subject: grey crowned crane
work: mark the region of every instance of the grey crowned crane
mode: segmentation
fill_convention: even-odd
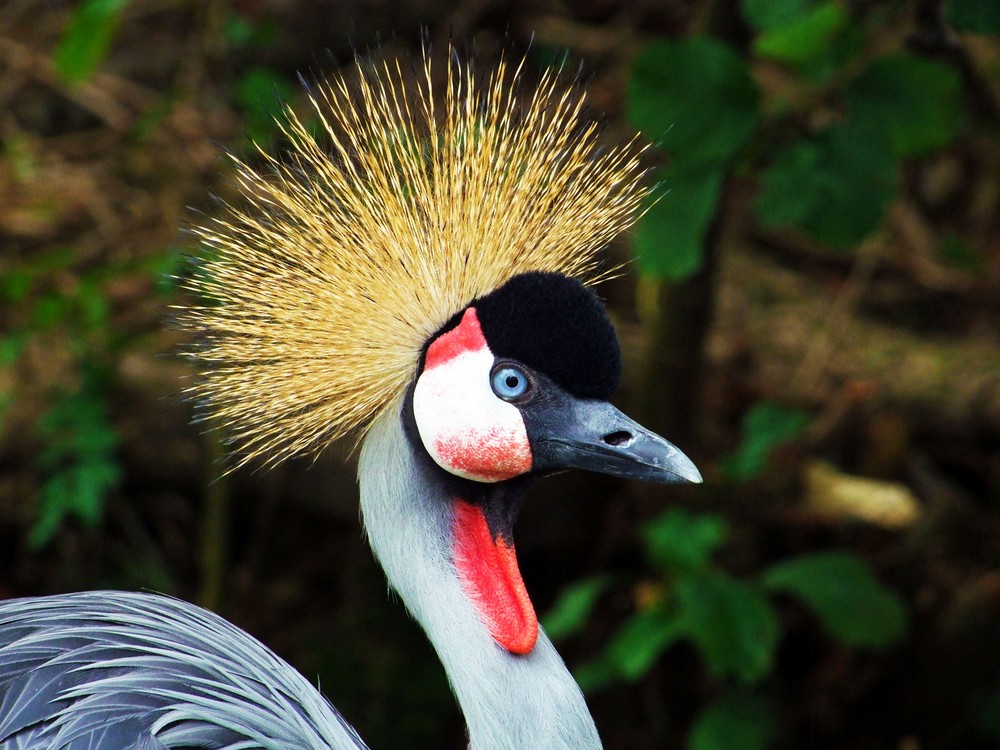
[[[282,121],[291,151],[282,161],[259,153],[261,167],[236,165],[245,203],[196,230],[208,252],[189,285],[202,302],[180,313],[201,344],[191,354],[202,374],[192,393],[236,439],[240,460],[273,463],[351,433],[360,440],[359,477],[361,509],[368,540],[387,577],[440,656],[466,719],[471,750],[592,750],[602,746],[583,696],[539,624],[514,556],[513,528],[527,485],[540,475],[572,467],[658,482],[700,482],[698,470],[680,451],[609,405],[622,370],[618,339],[599,299],[579,280],[594,281],[599,250],[632,222],[646,193],[636,144],[599,149],[596,127],[582,119],[585,94],[547,75],[523,98],[517,92],[520,69],[502,65],[485,81],[450,55],[441,97],[427,56],[414,85],[398,65],[366,66],[355,84],[339,79],[311,93],[325,145],[289,110]],[[0,602],[0,749],[93,750],[207,748],[280,750],[365,747],[313,685],[253,638],[217,616],[181,601],[149,594],[94,592]]]

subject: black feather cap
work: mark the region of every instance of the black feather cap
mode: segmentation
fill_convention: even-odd
[[[559,273],[529,272],[517,275],[495,290],[472,302],[488,345],[496,357],[516,360],[546,375],[564,389],[579,398],[608,400],[620,384],[622,364],[618,337],[600,299],[577,280]],[[457,326],[464,311],[460,311],[448,322],[435,337]]]

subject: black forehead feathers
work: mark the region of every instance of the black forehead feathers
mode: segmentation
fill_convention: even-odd
[[[558,273],[531,272],[516,276],[499,288],[473,302],[487,343],[496,357],[516,360],[543,373],[572,394],[581,398],[608,399],[618,387],[621,376],[621,356],[618,338],[600,300],[578,281]]]

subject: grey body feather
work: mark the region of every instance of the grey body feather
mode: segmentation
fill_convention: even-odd
[[[151,594],[115,592],[89,592],[48,597],[0,601],[0,750],[174,750],[193,748],[219,750],[357,750],[366,746],[312,684],[254,638],[217,615],[182,601]]]

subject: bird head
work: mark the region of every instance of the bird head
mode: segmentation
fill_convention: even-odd
[[[665,482],[699,482],[702,478],[692,462],[670,443],[634,422],[608,402],[621,380],[621,357],[618,339],[599,299],[578,281],[556,273],[531,272],[517,276],[456,314],[428,343],[412,393],[413,416],[423,446],[439,467],[457,476],[481,482],[498,482],[533,472],[578,468],[625,477]]]

